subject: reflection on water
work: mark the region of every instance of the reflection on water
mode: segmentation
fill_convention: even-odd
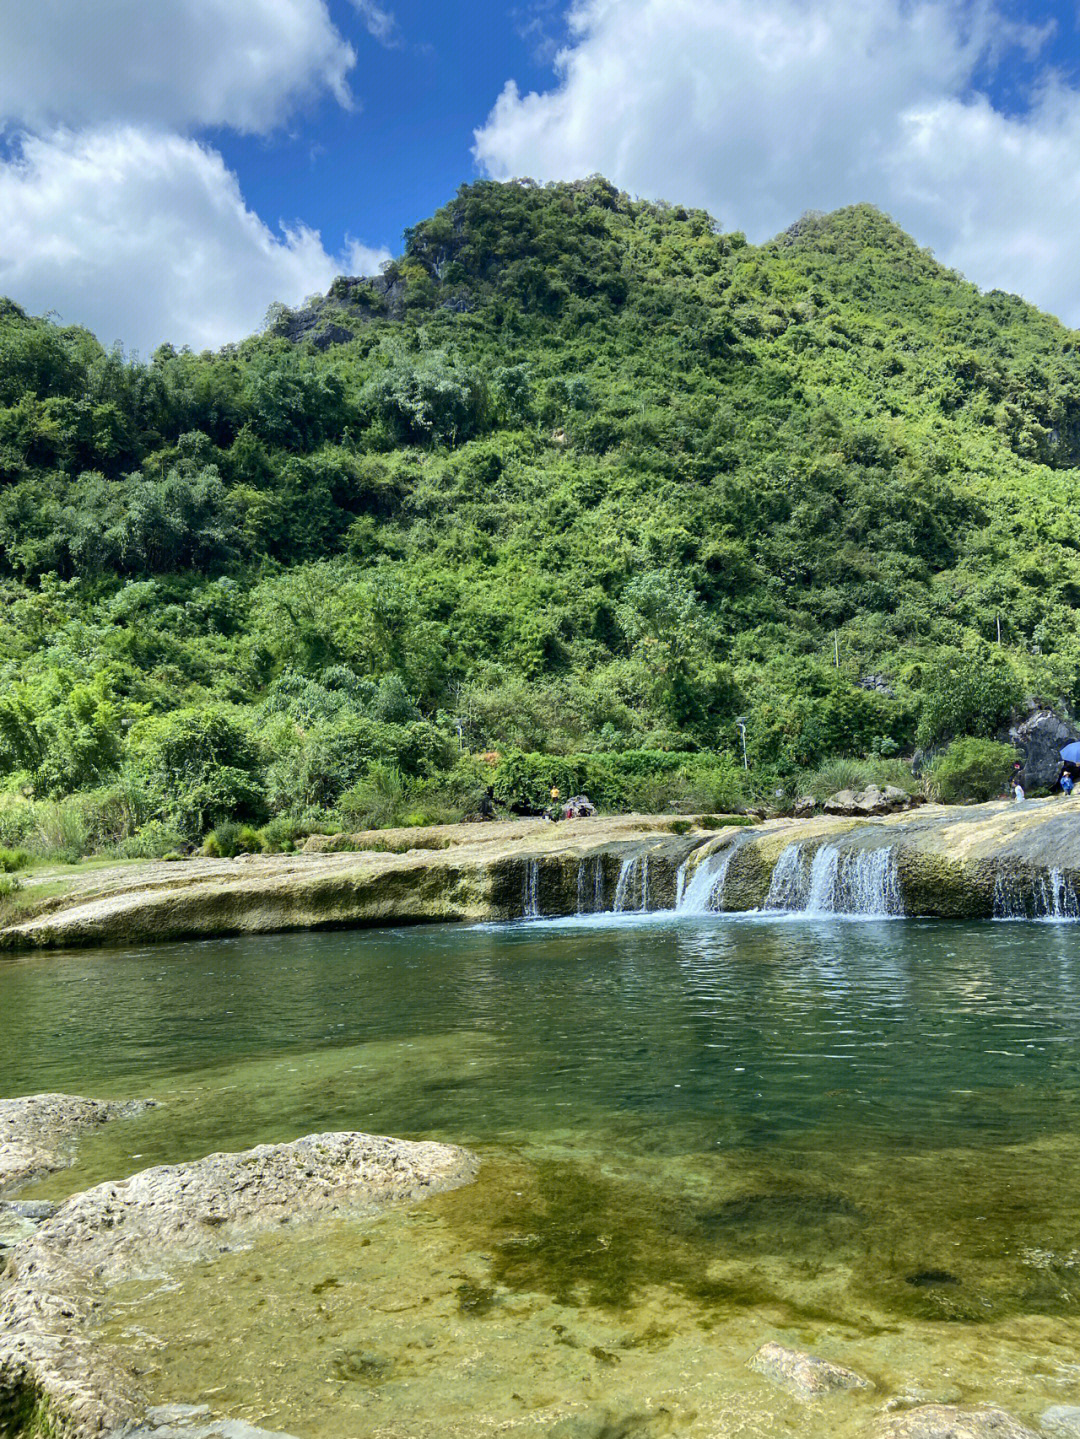
[[[138,1350],[161,1398],[211,1400],[300,1435],[463,1433],[500,1425],[555,1423],[561,1414],[650,1413],[648,1432],[790,1434],[792,1409],[743,1365],[763,1339],[777,1337],[861,1366],[891,1395],[913,1387],[941,1397],[992,1398],[1031,1418],[1041,1403],[1069,1401],[1080,1369],[1080,1201],[1072,1191],[1080,1153],[1080,929],[1069,927],[727,917],[632,916],[510,925],[310,934],[20,959],[0,964],[0,1010],[10,1042],[0,1050],[0,1094],[60,1088],[95,1094],[154,1094],[163,1106],[87,1140],[75,1168],[36,1187],[52,1195],[150,1164],[336,1127],[451,1139],[483,1150],[480,1185],[366,1226],[330,1225],[182,1275],[162,1294],[137,1285],[120,1292],[111,1334]],[[874,1401],[852,1399],[799,1433],[843,1434]],[[656,1394],[668,1394],[667,1420],[656,1418]]]

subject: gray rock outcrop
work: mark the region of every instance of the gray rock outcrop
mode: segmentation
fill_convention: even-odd
[[[844,788],[824,801],[823,809],[826,814],[848,816],[877,816],[901,811],[925,803],[922,795],[912,795],[897,787],[888,785],[883,789],[876,785],[871,785],[859,792]]]
[[[874,1431],[874,1439],[1039,1439],[1038,1435],[1001,1409],[993,1407],[970,1409],[941,1404],[921,1405],[901,1415],[892,1416]]]
[[[0,1289],[0,1429],[7,1414],[46,1406],[51,1433],[78,1439],[130,1425],[145,1415],[145,1403],[136,1379],[95,1335],[105,1303],[104,1288],[111,1280],[158,1276],[182,1263],[209,1259],[246,1241],[261,1230],[332,1214],[360,1215],[457,1187],[474,1179],[479,1161],[461,1148],[347,1132],[312,1135],[290,1144],[264,1145],[239,1154],[215,1154],[194,1163],[151,1168],[120,1182],[105,1183],[71,1198],[12,1250]]]
[[[1055,783],[1061,767],[1060,749],[1078,738],[1075,728],[1048,709],[1034,709],[1025,719],[1008,729],[1008,739],[1019,749],[1023,762],[1023,783],[1026,789],[1049,788]]]
[[[78,1135],[116,1118],[136,1114],[155,1103],[151,1100],[105,1101],[58,1093],[45,1093],[0,1100],[0,1195],[9,1192],[33,1179],[69,1166],[74,1160],[74,1146]]]
[[[759,1349],[749,1362],[749,1367],[769,1380],[786,1388],[801,1399],[815,1399],[831,1392],[873,1389],[872,1382],[852,1370],[816,1357],[806,1352],[790,1349],[774,1342],[768,1342]]]

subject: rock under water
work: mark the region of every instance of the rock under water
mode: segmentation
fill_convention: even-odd
[[[11,1253],[0,1288],[0,1431],[26,1427],[35,1412],[46,1414],[49,1433],[80,1438],[140,1423],[147,1407],[136,1376],[95,1338],[110,1281],[168,1274],[177,1264],[208,1260],[245,1242],[261,1231],[334,1214],[365,1214],[455,1188],[474,1180],[479,1162],[467,1151],[447,1144],[410,1142],[353,1132],[314,1134],[289,1144],[262,1145],[245,1152],[214,1154],[193,1163],[155,1167],[118,1182],[105,1183],[72,1197]]]

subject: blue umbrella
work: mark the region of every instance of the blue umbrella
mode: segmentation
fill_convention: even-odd
[[[1062,759],[1067,762],[1080,763],[1080,742],[1073,742],[1063,747],[1059,752]]]

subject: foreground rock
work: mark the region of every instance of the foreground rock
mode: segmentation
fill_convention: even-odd
[[[965,1409],[948,1405],[933,1404],[921,1406],[889,1419],[874,1432],[874,1439],[1039,1439],[1038,1435],[999,1408]]]
[[[461,1148],[433,1143],[414,1143],[357,1133],[325,1133],[281,1145],[264,1145],[240,1154],[216,1154],[191,1164],[151,1168],[122,1182],[102,1184],[70,1199],[12,1252],[0,1288],[0,1430],[17,1428],[12,1419],[44,1406],[52,1434],[86,1437],[130,1425],[146,1413],[136,1378],[94,1337],[103,1317],[105,1285],[114,1280],[159,1276],[181,1263],[206,1260],[246,1242],[261,1231],[332,1214],[363,1215],[391,1205],[413,1202],[472,1181],[479,1163]]]
[[[74,1162],[74,1145],[79,1135],[116,1118],[137,1114],[154,1103],[150,1100],[104,1101],[57,1093],[42,1094],[0,1100],[0,1194],[6,1193],[34,1179],[68,1166]]]
[[[770,1380],[788,1389],[801,1399],[814,1399],[833,1392],[873,1389],[872,1383],[852,1370],[816,1357],[806,1352],[789,1349],[772,1341],[762,1346],[748,1363],[750,1368]]]

